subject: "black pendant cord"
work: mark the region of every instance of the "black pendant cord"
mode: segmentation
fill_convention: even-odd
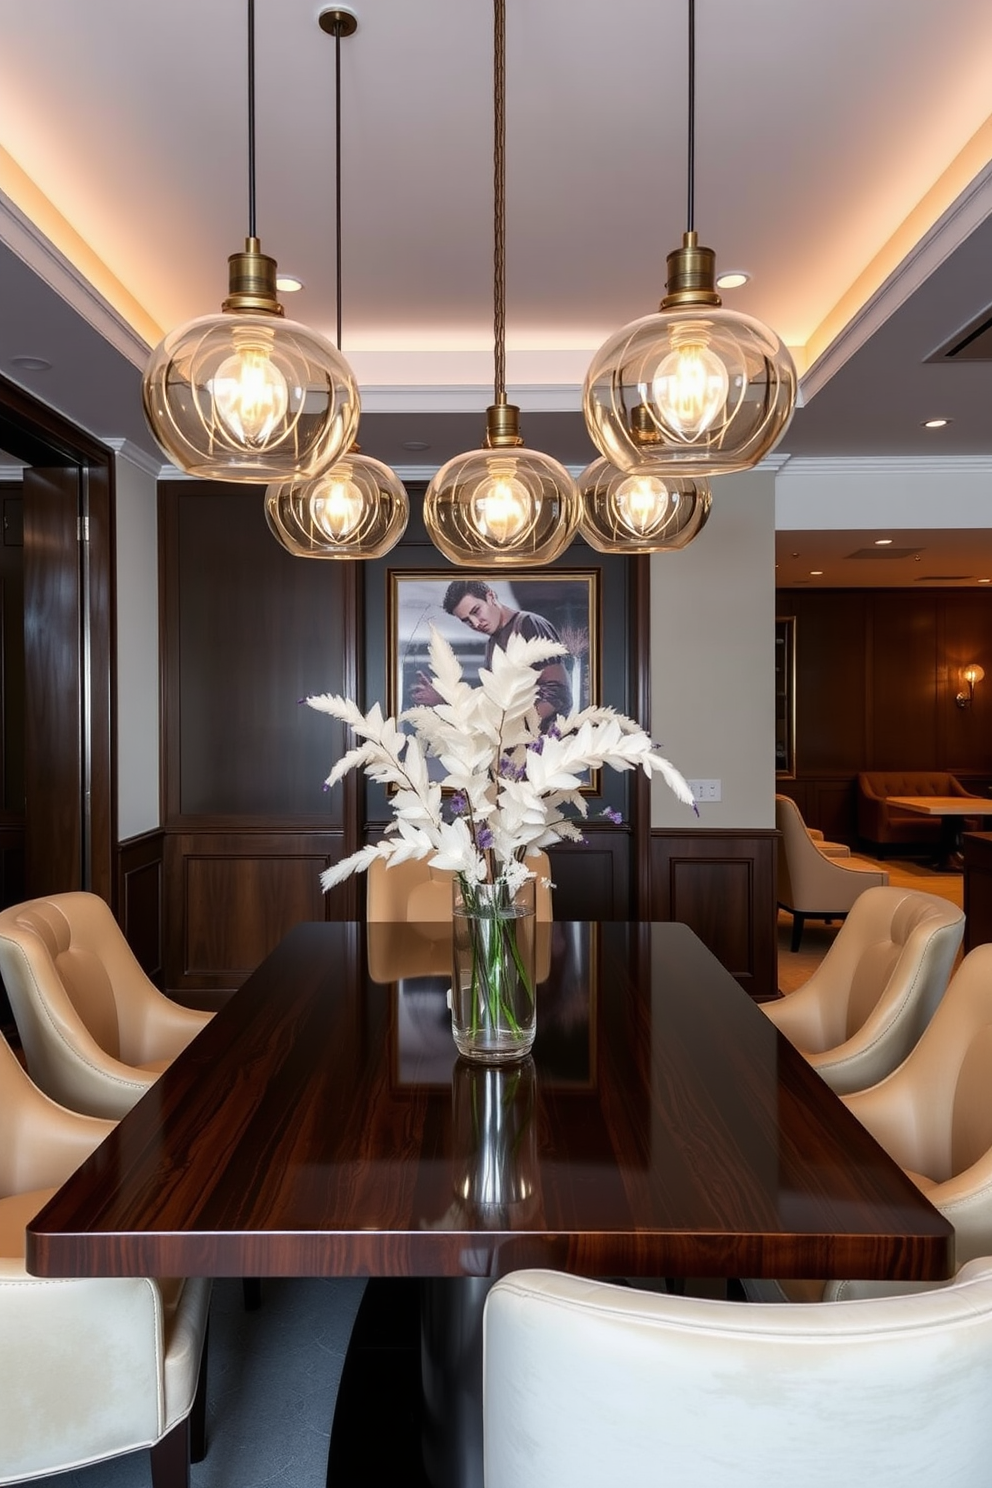
[[[256,224],[256,181],[255,158],[255,7],[254,0],[248,0],[248,157],[249,191],[248,195],[249,237],[253,239],[257,237]]]
[[[341,186],[342,164],[341,129],[341,30],[339,25],[335,31],[335,217],[336,299],[336,345],[340,352],[342,345],[342,195]]]
[[[506,404],[505,367],[505,11],[504,0],[494,0],[494,403]]]
[[[695,143],[695,0],[688,0],[688,134],[687,205],[687,232],[694,232],[694,165]]]

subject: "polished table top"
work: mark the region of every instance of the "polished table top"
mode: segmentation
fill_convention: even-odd
[[[28,1233],[28,1268],[41,1275],[493,1275],[536,1264],[592,1275],[944,1277],[952,1268],[952,1230],[689,929],[679,924],[557,923],[548,928],[550,976],[538,991],[538,1035],[533,1062],[496,1072],[456,1061],[445,1002],[447,950],[438,927],[401,931],[352,923],[306,923],[294,929],[35,1220]]]
[[[942,816],[992,816],[992,797],[955,796],[891,796],[886,798],[887,804],[901,807],[906,810],[920,814]]]

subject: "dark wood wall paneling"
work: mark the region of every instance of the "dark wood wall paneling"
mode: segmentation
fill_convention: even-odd
[[[677,920],[689,925],[745,989],[758,999],[775,994],[777,975],[775,872],[776,832],[699,830],[693,832],[655,831],[651,836],[652,919]]]
[[[128,943],[146,974],[158,987],[164,987],[164,881],[163,876],[164,832],[157,830],[132,838],[121,844],[117,857],[117,892],[118,918]]]
[[[819,827],[831,838],[856,843],[856,774],[863,769],[949,770],[978,791],[992,783],[992,686],[979,683],[971,709],[960,709],[955,703],[962,667],[973,661],[981,663],[992,680],[992,595],[984,590],[779,590],[777,597],[778,616],[796,616],[796,777],[778,781],[778,789],[794,798],[810,825]]]
[[[420,515],[420,490],[412,490],[412,521],[402,544],[383,560],[366,565],[299,561],[286,554],[267,531],[260,489],[190,482],[164,482],[160,487],[164,725],[164,818],[161,855],[162,977],[172,995],[205,1005],[239,984],[294,923],[307,919],[353,919],[364,906],[364,880],[354,878],[324,897],[317,881],[321,869],[382,833],[390,814],[385,793],[355,774],[326,794],[321,782],[346,745],[346,729],[298,703],[309,692],[341,692],[368,707],[377,699],[387,706],[385,617],[392,573],[422,570],[457,576],[427,540]],[[551,853],[560,918],[686,918],[750,990],[773,991],[771,884],[767,843],[735,834],[706,833],[707,844],[678,836],[660,850],[650,839],[650,788],[630,774],[604,771],[599,794],[589,798],[588,842]],[[605,559],[578,543],[554,567],[598,572],[601,616],[600,699],[628,714],[647,716],[648,560]],[[134,911],[152,962],[154,865],[139,850],[131,868]],[[679,865],[673,888],[652,895],[650,871],[659,853],[670,878],[669,857]],[[623,811],[624,826],[613,827],[599,816],[604,804]]]

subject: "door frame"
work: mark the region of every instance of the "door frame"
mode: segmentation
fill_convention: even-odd
[[[87,702],[85,713],[89,762],[89,797],[78,882],[64,888],[86,887],[103,897],[116,911],[116,876],[114,869],[117,833],[116,702],[115,465],[112,450],[0,375],[0,449],[31,466],[74,465],[80,470],[80,513],[86,550],[80,569],[80,633],[63,639],[79,660],[80,680]],[[68,730],[64,748],[78,759],[78,740]]]

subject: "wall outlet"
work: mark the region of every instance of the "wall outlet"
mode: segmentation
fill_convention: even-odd
[[[689,779],[688,783],[694,798],[698,802],[720,802],[722,798],[722,781],[718,779]]]

